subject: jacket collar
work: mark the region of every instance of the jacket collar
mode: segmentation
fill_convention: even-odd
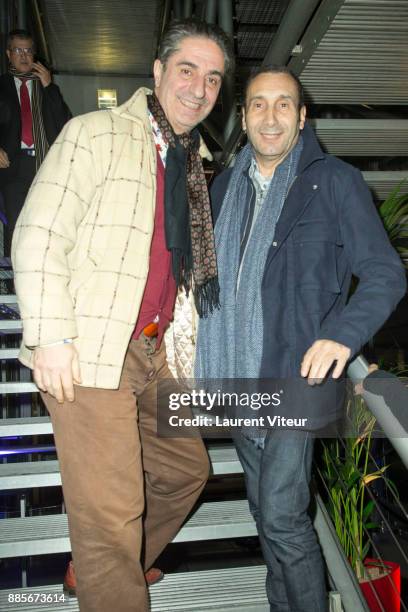
[[[303,143],[303,150],[299,161],[298,172],[299,174],[305,170],[310,165],[316,161],[324,159],[325,155],[320,145],[313,129],[306,120],[305,126],[302,131]]]
[[[150,125],[148,117],[147,106],[147,101],[146,97],[152,93],[150,89],[142,87],[135,91],[131,98],[121,105],[112,109],[112,113],[116,114],[126,119],[133,121],[142,121],[147,128]]]

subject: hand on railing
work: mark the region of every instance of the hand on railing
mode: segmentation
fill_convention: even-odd
[[[361,381],[354,386],[354,391],[355,395],[360,395],[362,394],[364,390],[363,386],[363,382]],[[367,376],[378,369],[378,365],[374,363],[368,366],[368,371]]]

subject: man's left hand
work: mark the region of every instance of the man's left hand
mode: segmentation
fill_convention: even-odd
[[[32,67],[33,71],[37,74],[40,80],[43,87],[47,87],[51,82],[51,74],[49,70],[39,62],[34,62]]]
[[[346,346],[331,340],[323,339],[315,341],[305,354],[301,366],[301,377],[307,377],[309,385],[320,384],[324,379],[335,361],[336,365],[331,376],[336,379],[340,377],[351,354],[350,348]]]

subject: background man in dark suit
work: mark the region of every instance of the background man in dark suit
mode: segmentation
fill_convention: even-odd
[[[9,257],[13,230],[31,183],[40,164],[63,126],[71,117],[70,111],[63,99],[58,86],[52,83],[50,71],[38,61],[34,61],[35,48],[33,39],[29,32],[24,30],[14,30],[8,34],[7,45],[7,54],[10,64],[9,73],[0,76],[0,186],[4,199],[7,224],[4,228],[4,254]]]

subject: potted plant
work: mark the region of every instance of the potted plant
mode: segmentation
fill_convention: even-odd
[[[324,447],[323,456],[324,470],[329,491],[328,509],[333,521],[337,534],[345,552],[359,580],[371,610],[379,610],[371,585],[367,578],[368,572],[373,575],[373,566],[384,573],[385,569],[384,565],[388,565],[397,588],[393,589],[388,577],[376,580],[376,591],[391,588],[391,592],[386,596],[387,610],[399,610],[399,594],[400,571],[396,564],[378,562],[367,557],[370,545],[369,536],[370,532],[379,526],[373,521],[375,505],[374,500],[368,494],[368,489],[375,480],[385,477],[386,466],[379,468],[370,461],[370,453],[375,425],[375,417],[369,412],[361,396],[353,394],[347,408],[349,426],[342,444],[340,440],[332,440]],[[406,240],[408,236],[408,194],[401,191],[406,181],[402,181],[377,208],[392,245],[400,254],[404,265],[408,267],[408,248]],[[388,485],[393,487],[392,483],[387,479]]]
[[[375,424],[375,418],[367,409],[361,397],[350,400],[347,407],[348,427],[343,440],[335,439],[324,445],[323,456],[325,480],[329,491],[328,509],[343,549],[355,572],[358,579],[366,577],[364,566],[364,560],[367,555],[369,547],[367,532],[378,526],[371,520],[374,508],[374,501],[367,496],[366,487],[372,482],[382,476],[387,466],[370,472],[369,452],[371,444],[371,439]]]
[[[372,612],[380,612],[381,608],[377,600],[381,601],[387,612],[400,612],[400,567],[392,562],[371,559],[367,557],[370,547],[370,532],[379,527],[373,519],[375,503],[367,491],[373,482],[381,478],[386,479],[389,486],[395,489],[385,474],[387,466],[378,467],[371,458],[372,441],[376,420],[366,406],[361,396],[357,395],[348,401],[346,425],[343,439],[331,439],[323,445],[323,471],[328,493],[327,506],[340,542],[347,557],[359,580],[362,591]]]

